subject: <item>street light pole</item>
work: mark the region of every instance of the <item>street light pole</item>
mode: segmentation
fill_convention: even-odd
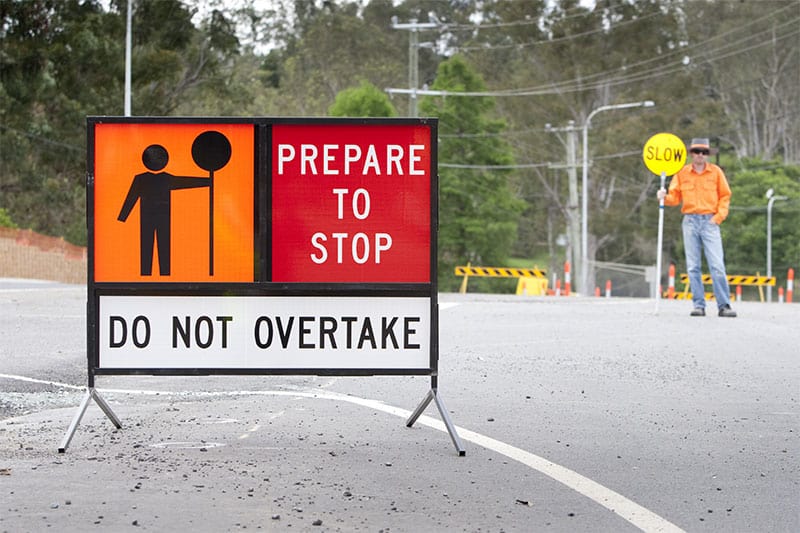
[[[125,70],[124,93],[124,116],[131,116],[131,66],[132,44],[132,4],[133,0],[127,0],[126,27],[125,56]]]
[[[582,171],[582,208],[581,241],[581,263],[580,270],[582,277],[579,290],[588,295],[590,292],[588,288],[588,201],[588,131],[593,117],[597,114],[604,111],[640,107],[651,107],[656,106],[654,102],[650,100],[620,104],[605,105],[594,109],[587,117],[582,129],[583,145],[582,150],[583,154]]]
[[[772,275],[772,209],[773,203],[777,200],[785,200],[789,198],[785,196],[775,196],[773,188],[770,188],[765,195],[768,200],[767,209],[767,277],[771,279]],[[772,285],[767,285],[767,302],[772,302]]]

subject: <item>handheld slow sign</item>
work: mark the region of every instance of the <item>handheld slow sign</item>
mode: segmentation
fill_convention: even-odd
[[[646,143],[643,150],[643,160],[648,169],[655,174],[660,176],[660,188],[664,189],[666,176],[675,174],[683,168],[687,155],[686,146],[680,138],[670,133],[659,133],[651,137]],[[661,274],[664,213],[664,199],[659,200],[659,210],[656,272],[660,279]],[[654,310],[657,314],[660,298],[660,291],[656,290],[655,295],[656,306]]]
[[[660,133],[651,137],[646,143],[643,150],[643,159],[645,164],[650,171],[657,175],[664,174],[668,176],[677,173],[684,165],[686,161],[687,153],[685,145],[681,139],[674,135],[669,133]]]

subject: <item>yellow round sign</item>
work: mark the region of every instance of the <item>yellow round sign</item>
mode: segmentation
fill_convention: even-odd
[[[686,146],[680,138],[670,133],[658,133],[650,138],[646,143],[643,150],[643,160],[648,169],[655,174],[659,175],[663,173],[668,176],[673,175],[679,171],[685,164],[687,154]]]

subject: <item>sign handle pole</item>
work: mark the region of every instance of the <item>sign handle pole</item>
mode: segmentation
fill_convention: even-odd
[[[214,276],[214,170],[209,170],[209,181],[210,179],[209,188],[209,276]]]
[[[660,286],[662,262],[663,224],[664,226],[664,200],[662,197],[659,201],[658,239],[657,237],[657,260],[655,278],[655,314],[658,314],[659,308],[659,304],[661,297],[660,290]],[[664,188],[666,176],[666,174],[663,170],[660,175],[660,189]]]

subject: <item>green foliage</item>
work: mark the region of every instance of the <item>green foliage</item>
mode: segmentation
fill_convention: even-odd
[[[282,115],[324,116],[340,91],[359,85],[365,79],[378,87],[398,86],[398,74],[407,72],[407,36],[399,32],[386,31],[390,14],[385,3],[364,9],[365,15],[359,17],[360,5],[355,2],[316,2],[305,0],[294,4],[292,25],[296,30],[288,41],[278,75],[281,90],[274,96],[281,100]],[[385,13],[383,20],[377,18],[377,13]]]
[[[19,228],[13,221],[10,216],[9,212],[4,208],[0,208],[0,227],[15,228]]]
[[[755,275],[757,271],[766,276],[767,224],[767,212],[768,200],[764,194],[772,188],[775,197],[785,197],[772,202],[772,272],[778,279],[778,285],[784,285],[789,267],[797,271],[800,266],[800,240],[797,235],[800,224],[800,166],[787,166],[751,159],[741,161],[742,167],[727,171],[733,193],[730,214],[723,227],[727,271],[732,274]]]
[[[426,97],[420,103],[420,114],[439,117],[440,288],[448,291],[458,285],[451,266],[469,261],[502,266],[510,256],[546,258],[541,266],[561,270],[566,251],[579,243],[558,244],[577,208],[569,200],[565,150],[591,112],[601,106],[652,99],[657,107],[607,111],[594,116],[589,132],[588,217],[589,259],[644,265],[655,264],[658,209],[654,198],[658,180],[643,167],[640,154],[644,141],[656,132],[672,132],[684,139],[707,135],[722,151],[722,160],[734,192],[730,217],[723,226],[730,272],[765,271],[767,188],[790,198],[773,203],[773,270],[779,277],[799,262],[797,174],[800,135],[796,83],[800,57],[796,44],[797,0],[748,2],[675,0],[602,1],[588,8],[576,0],[278,0],[234,3],[223,0],[138,0],[134,1],[133,114],[140,116],[393,116],[405,112],[409,97],[381,95],[381,87],[408,88],[410,57],[417,57],[420,86],[447,91],[487,91],[503,97]],[[12,222],[80,244],[86,243],[85,115],[122,115],[126,0],[0,0],[0,198]],[[679,209],[665,210],[664,262],[683,262]],[[410,31],[392,25],[393,16],[399,23],[440,21],[444,26],[418,31],[419,47],[409,51]],[[485,290],[507,290],[489,281]]]
[[[44,0],[26,1],[0,0],[0,152],[0,194],[12,218],[20,224],[46,234],[62,236],[76,244],[86,244],[86,211],[85,180],[86,174],[85,121],[87,115],[119,115],[123,114],[125,20],[122,8],[127,2],[113,1],[116,11],[106,11],[98,0]],[[140,0],[135,2],[133,64],[133,112],[138,115],[166,115],[197,96],[202,89],[211,90],[223,102],[228,94],[223,78],[219,74],[224,62],[238,53],[238,44],[226,19],[214,11],[199,30],[192,24],[192,14],[179,0]]]
[[[727,156],[721,162],[732,190],[731,205],[729,215],[722,225],[723,240],[727,272],[731,275],[767,275],[767,191],[772,188],[776,198],[772,207],[772,274],[776,277],[777,285],[784,287],[789,267],[798,271],[800,266],[800,240],[797,235],[800,224],[800,167],[750,158],[737,161]],[[665,263],[674,262],[680,269],[685,268],[684,250],[680,230],[681,215],[678,208],[667,210],[665,221]]]
[[[329,115],[335,117],[395,117],[397,113],[394,107],[385,93],[367,81],[363,81],[360,86],[342,91],[336,97],[335,101],[329,109]]]
[[[513,162],[512,150],[500,137],[490,136],[477,143],[469,136],[503,131],[504,122],[487,117],[494,107],[494,100],[488,97],[461,97],[441,99],[427,98],[422,101],[420,107],[422,113],[428,116],[438,116],[441,141],[439,148],[439,162],[470,166],[470,168],[440,168],[439,199],[439,285],[442,290],[453,290],[458,284],[451,274],[455,264],[496,264],[501,266],[507,259],[516,236],[518,217],[525,205],[511,191],[508,172],[500,170],[483,170],[481,166],[506,165]],[[433,89],[468,92],[485,90],[485,83],[461,57],[457,56],[441,63]]]
[[[3,2],[0,12],[3,43],[0,67],[0,151],[0,193],[13,219],[21,225],[45,233],[61,235],[78,244],[85,243],[85,173],[84,122],[86,113],[109,112],[108,104],[122,87],[115,75],[122,72],[113,68],[121,54],[119,18],[102,10],[98,2],[61,2],[41,0],[36,2]]]

